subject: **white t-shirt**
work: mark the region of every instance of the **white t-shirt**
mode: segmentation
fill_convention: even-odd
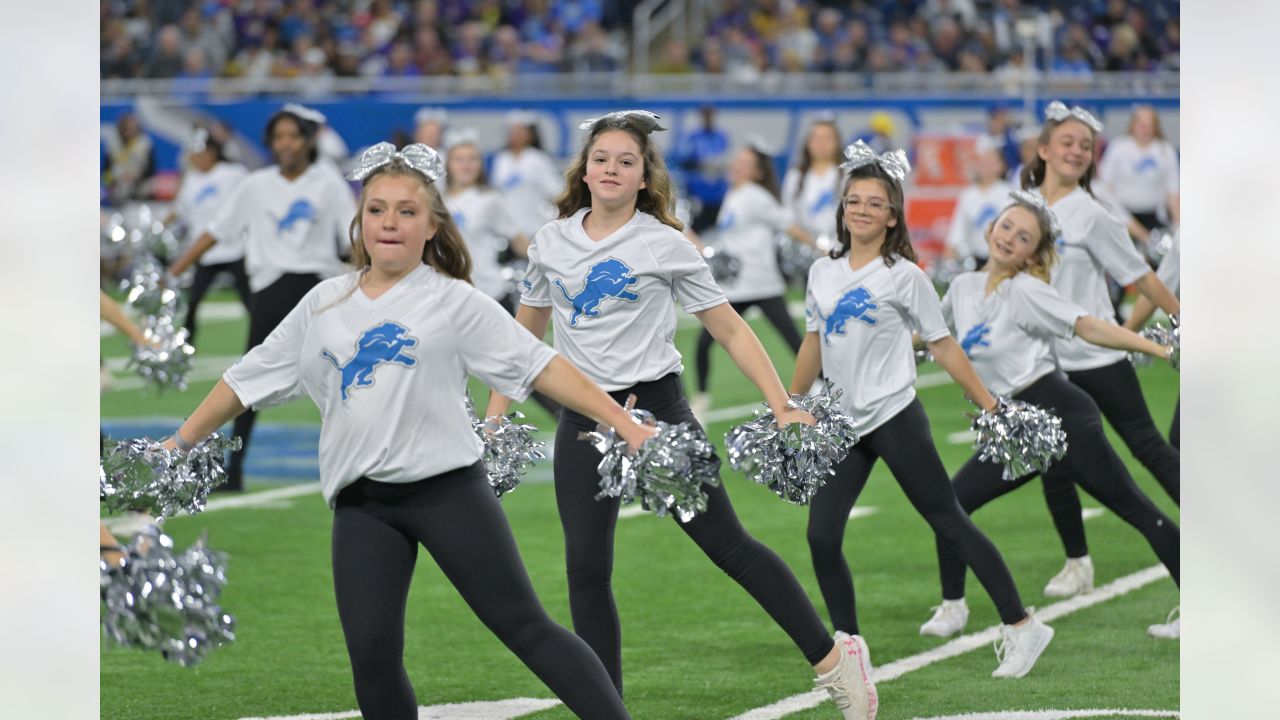
[[[1108,273],[1120,284],[1129,285],[1151,270],[1137,251],[1124,226],[1100,203],[1080,186],[1050,206],[1064,230],[1057,243],[1059,261],[1051,271],[1052,285],[1063,297],[1081,306],[1089,314],[1109,322],[1115,323],[1113,310],[1104,273]],[[1096,369],[1124,360],[1126,351],[1104,348],[1077,338],[1056,340],[1055,349],[1061,368],[1068,371]]]
[[[717,232],[723,246],[741,262],[741,269],[735,281],[722,286],[726,297],[732,302],[737,302],[782,296],[787,288],[778,266],[776,236],[792,225],[791,214],[766,189],[754,183],[745,183],[739,187],[729,190],[720,207],[717,218]]]
[[[997,180],[985,189],[975,183],[966,187],[959,195],[946,238],[946,245],[961,257],[972,257],[985,260],[989,253],[985,233],[1000,211],[1011,202],[1009,194],[1013,186],[1002,180]]]
[[[915,264],[899,257],[890,268],[880,257],[855,272],[850,266],[847,255],[836,259],[822,257],[810,267],[806,297],[806,331],[819,333],[823,373],[842,390],[841,408],[855,420],[859,433],[871,432],[909,405],[915,397],[916,368],[911,337],[917,331],[927,343],[950,335],[941,312],[937,293],[927,275]]]
[[[1157,276],[1175,296],[1180,297],[1180,227],[1173,232],[1169,251],[1162,260],[1157,270]]]
[[[1064,298],[1048,284],[1026,273],[1021,273],[1000,283],[992,294],[985,297],[985,288],[988,277],[985,272],[971,272],[955,277],[942,301],[942,313],[984,384],[992,393],[1010,396],[1028,387],[1037,380],[1057,369],[1053,346],[1055,340],[1073,338],[1076,320],[1088,314],[1084,309]]]
[[[509,240],[516,235],[517,231],[506,208],[506,202],[501,195],[491,189],[470,187],[454,195],[444,194],[446,205],[470,252],[473,263],[472,280],[475,286],[490,297],[500,299],[506,294],[498,256],[508,245]]]
[[[796,188],[802,176],[798,169],[792,168],[785,175],[781,191],[782,200],[791,214],[791,220],[815,237],[822,235],[835,236],[840,172],[838,166],[833,165],[820,173],[810,170],[805,173],[803,187],[797,197]]]
[[[263,168],[248,174],[217,213],[207,231],[217,240],[245,235],[245,262],[251,290],[259,292],[287,273],[314,273],[324,276],[332,276],[346,269],[338,255],[350,249],[349,228],[356,212],[356,204],[350,188],[331,171],[313,163],[303,174],[291,181],[281,175],[277,166]]]
[[[556,353],[531,335],[494,301],[466,283],[441,274],[424,264],[375,300],[354,287],[359,273],[350,273],[324,281],[311,290],[268,337],[222,376],[244,406],[258,409],[278,405],[305,394],[315,402],[322,416],[319,452],[322,491],[331,508],[340,489],[362,477],[389,483],[413,482],[472,464],[481,457],[483,445],[472,429],[463,398],[469,373],[502,393],[522,401],[528,395],[532,383]]]
[[[247,175],[248,170],[238,163],[218,162],[206,173],[192,167],[185,174],[175,201],[175,210],[179,219],[187,228],[188,237],[193,240],[200,237],[209,227],[221,206],[231,195],[235,187]],[[221,240],[201,256],[198,264],[205,265],[220,264],[240,260],[245,254],[243,236],[233,235]]]
[[[506,149],[495,155],[492,167],[491,184],[502,196],[518,229],[530,237],[545,223],[556,218],[555,199],[563,190],[564,182],[563,175],[550,155],[539,149],[527,147],[518,156]]]
[[[1179,165],[1176,148],[1166,140],[1155,139],[1143,149],[1131,136],[1122,136],[1109,143],[1098,165],[1098,178],[1108,186],[1111,193],[1128,211],[1148,213],[1162,211],[1166,208],[1168,195],[1179,193]]]
[[[660,222],[650,214],[637,211],[630,221],[607,237],[594,242],[582,227],[589,208],[582,208],[571,217],[547,223],[535,236],[529,250],[529,265],[522,283],[521,303],[535,307],[552,307],[555,349],[601,387],[611,392],[683,371],[681,356],[674,346],[677,299],[690,314],[727,302],[701,255],[682,233]]]

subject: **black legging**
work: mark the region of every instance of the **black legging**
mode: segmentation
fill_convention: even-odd
[[[312,288],[320,282],[320,276],[313,274],[290,274],[283,276],[267,287],[253,295],[250,311],[250,326],[246,352],[261,344],[267,337]],[[233,426],[234,436],[242,440],[242,448],[232,453],[227,468],[227,481],[219,490],[239,491],[243,489],[243,470],[257,413],[250,408],[237,417]]]
[[[1159,432],[1150,414],[1135,371],[1130,361],[1122,360],[1106,367],[1090,370],[1067,372],[1069,380],[1088,394],[1140,463],[1152,473],[1160,484],[1175,502],[1180,502],[1180,453]],[[1079,558],[1088,554],[1079,497],[1074,484],[1051,474],[1043,480],[1043,489],[1048,507],[1068,557]]]
[[[621,664],[621,629],[611,585],[614,536],[620,500],[609,498],[597,501],[600,454],[588,443],[578,439],[579,431],[596,429],[595,421],[565,408],[557,430],[553,463],[557,504],[565,537],[570,606],[575,631],[598,653],[621,695],[623,687]],[[749,535],[741,525],[723,486],[703,487],[710,497],[707,510],[687,523],[675,522],[720,569],[740,584],[790,637],[811,664],[819,663],[835,644],[793,573],[774,552]],[[636,407],[651,411],[657,419],[672,423],[685,422],[700,428],[686,401],[679,375],[674,374],[610,394],[621,404],[631,392],[637,396]]]
[[[1175,412],[1171,424],[1169,432],[1169,441],[1172,446],[1180,451],[1180,398],[1175,407]]]
[[[1179,528],[1142,493],[1107,440],[1097,406],[1088,395],[1060,374],[1051,373],[1016,395],[1017,399],[1050,410],[1061,418],[1068,444],[1067,454],[1049,468],[1044,479],[1069,485],[1077,483],[1096,499],[1142,533],[1160,560],[1169,570],[1175,582],[1179,581]],[[1003,481],[1001,465],[979,461],[975,455],[955,475],[953,486],[964,510],[971,514],[992,500],[1024,485],[1036,476],[1031,474],[1013,481]],[[944,599],[955,600],[964,597],[965,561],[946,544],[939,542],[937,547]]]
[[[411,720],[418,717],[416,698],[403,664],[406,601],[420,544],[424,546],[478,618],[580,718],[620,719],[629,717],[599,660],[582,640],[550,619],[534,592],[506,518],[486,479],[483,465],[479,463],[408,484],[382,483],[363,478],[339,492],[333,521],[332,560],[337,606],[351,662],[357,699],[365,720]]]
[[[205,265],[197,264],[193,281],[188,298],[188,310],[185,327],[188,331],[188,341],[192,346],[196,346],[197,316],[197,309],[216,278],[224,272],[232,275],[235,290],[247,311],[251,306],[251,294],[243,260],[236,260],[231,262]]]
[[[861,438],[810,502],[808,540],[819,585],[836,630],[859,634],[853,581],[842,551],[844,533],[850,511],[862,491],[877,460],[882,457],[914,508],[928,522],[941,544],[953,545],[975,568],[975,572],[992,598],[1004,624],[1016,624],[1027,617],[1012,576],[998,550],[961,509],[931,437],[928,419],[918,398],[888,421]]]
[[[784,298],[780,296],[761,299],[730,303],[732,308],[741,316],[752,306],[759,306],[766,318],[779,332],[794,354],[798,352],[802,339],[794,321],[790,315]],[[714,339],[710,332],[704,328],[699,337],[696,350],[696,362],[697,384],[699,392],[706,392],[709,384],[710,352]]]

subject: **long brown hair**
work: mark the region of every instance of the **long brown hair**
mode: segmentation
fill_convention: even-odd
[[[1049,145],[1053,132],[1065,122],[1076,122],[1089,131],[1090,137],[1094,144],[1090,152],[1089,164],[1084,174],[1079,181],[1079,185],[1092,196],[1091,183],[1096,171],[1096,133],[1087,125],[1078,119],[1069,116],[1060,121],[1050,119],[1046,120],[1037,141],[1038,147],[1045,147]],[[1046,163],[1037,152],[1032,161],[1024,166],[1020,174],[1020,181],[1022,189],[1027,190],[1037,188],[1045,182],[1046,172]]]
[[[639,190],[636,201],[636,210],[648,213],[662,223],[682,232],[684,225],[674,216],[675,196],[670,176],[661,151],[645,130],[627,116],[604,118],[595,124],[577,156],[565,173],[565,189],[555,201],[560,218],[568,218],[582,208],[591,206],[591,193],[584,180],[589,156],[592,148],[599,136],[608,131],[622,131],[628,133],[637,143],[641,151],[645,186]]]
[[[466,245],[434,183],[420,172],[412,168],[399,159],[394,159],[379,168],[364,179],[356,213],[349,228],[353,265],[363,271],[371,265],[371,260],[362,242],[362,217],[368,189],[378,178],[392,176],[408,176],[418,181],[427,199],[432,221],[436,228],[436,234],[424,246],[422,260],[434,269],[450,277],[471,283],[472,261]]]
[[[876,163],[871,163],[851,170],[841,185],[840,199],[836,204],[836,237],[839,244],[830,251],[830,258],[837,259],[847,254],[851,246],[851,235],[844,221],[844,200],[851,185],[857,180],[872,179],[879,181],[885,190],[890,202],[890,211],[897,220],[895,225],[886,229],[886,237],[881,249],[881,256],[886,266],[892,266],[896,261],[895,255],[915,263],[917,258],[910,240],[905,217],[905,205],[904,194],[900,183],[888,174]]]
[[[1051,211],[1020,199],[1014,198],[1007,206],[1002,209],[988,227],[985,234],[988,238],[996,223],[1010,210],[1016,207],[1028,210],[1036,219],[1040,235],[1033,257],[1024,271],[1046,283],[1051,282],[1051,270],[1058,260],[1058,256],[1055,245],[1056,239],[1052,229],[1052,221],[1049,214]]]
[[[755,164],[755,169],[753,181],[772,195],[775,200],[781,201],[781,195],[779,187],[777,172],[773,159],[769,154],[753,146],[746,148],[752,153]]]
[[[807,174],[813,163],[813,159],[810,154],[808,146],[815,130],[822,126],[829,127],[835,135],[835,155],[831,161],[839,165],[840,160],[840,145],[841,135],[834,119],[819,119],[812,123],[801,147],[799,160],[795,166],[799,178],[793,198],[799,198],[803,190]]]

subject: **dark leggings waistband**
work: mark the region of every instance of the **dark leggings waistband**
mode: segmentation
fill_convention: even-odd
[[[430,477],[405,483],[378,481],[364,476],[340,490],[335,501],[335,506],[359,504],[367,501],[380,502],[399,502],[418,494],[427,486],[452,481],[470,481],[477,477],[484,479],[487,473],[482,460],[477,460],[474,464],[446,471]]]
[[[681,376],[673,372],[655,380],[640,382],[630,387],[608,393],[619,405],[625,405],[628,395],[636,394],[636,408],[648,409],[661,407],[684,398],[684,391]],[[561,420],[583,425],[594,426],[596,421],[582,414],[565,407],[562,411]]]

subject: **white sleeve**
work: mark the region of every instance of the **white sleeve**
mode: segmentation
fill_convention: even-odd
[[[959,197],[955,206],[951,219],[945,242],[947,248],[955,250],[965,245],[966,227],[968,223],[968,199],[970,195],[966,188]]]
[[[689,239],[677,231],[668,228],[659,240],[661,244],[655,253],[660,262],[660,267],[667,273],[674,297],[679,301],[686,312],[692,314],[727,302],[725,295],[715,280],[708,265]]]
[[[805,326],[806,332],[820,332],[821,327],[819,306],[814,291],[815,282],[814,275],[814,270],[820,263],[815,263],[810,267],[806,287],[804,311],[805,317]]]
[[[955,326],[954,313],[952,305],[952,294],[950,289],[954,287],[954,283],[943,297],[940,304],[940,309],[945,323],[952,334],[956,334]]]
[[[488,210],[488,219],[492,224],[493,231],[496,235],[509,241],[519,232],[518,228],[507,209],[506,203],[502,200],[502,196],[497,193],[492,193]]]
[[[1098,207],[1093,211],[1088,231],[1088,250],[1111,276],[1121,285],[1129,285],[1150,271],[1150,267],[1136,249],[1124,225],[1098,202]]]
[[[893,269],[897,270],[899,265],[906,266],[899,273],[898,285],[900,301],[922,339],[928,342],[938,340],[951,334],[941,310],[941,304],[935,288],[924,271],[908,260],[899,258]]]
[[[1010,303],[1016,324],[1028,333],[1039,337],[1069,339],[1075,336],[1075,323],[1079,318],[1089,314],[1085,309],[1065,298],[1047,283],[1031,277],[1015,278],[1015,302]]]
[[[540,157],[542,161],[542,169],[540,173],[540,181],[539,190],[549,201],[553,201],[563,190],[563,177],[553,158],[544,152]]]
[[[491,388],[517,401],[523,401],[530,394],[534,380],[554,357],[555,351],[514,320],[495,300],[470,287],[454,289],[457,294],[446,314],[453,329],[459,355],[468,373],[478,378]]]
[[[528,263],[525,274],[520,283],[520,302],[531,307],[550,307],[552,303],[550,292],[550,284],[545,275],[545,271],[540,262],[540,255],[537,238],[547,238],[550,231],[546,229],[552,227],[550,223],[535,235],[529,246],[527,256]]]
[[[223,374],[222,378],[233,391],[244,406],[256,410],[282,404],[302,395],[300,349],[308,329],[314,318],[319,296],[314,288],[292,309],[286,317],[268,336],[263,343],[253,348]]]
[[[1180,180],[1179,181],[1180,173],[1179,161],[1176,149],[1171,143],[1165,141],[1164,146],[1166,150],[1168,159],[1168,164],[1166,168],[1166,183],[1165,190],[1167,194],[1175,194],[1179,193]]]
[[[252,197],[252,182],[238,182],[227,200],[220,205],[214,218],[205,229],[215,240],[222,241],[236,237],[240,233],[244,231],[250,213],[245,206]]]
[[[336,251],[339,256],[344,256],[350,254],[350,224],[354,219],[357,211],[355,198],[346,182],[339,179],[334,184],[331,192],[334,227],[334,233],[336,244]]]

